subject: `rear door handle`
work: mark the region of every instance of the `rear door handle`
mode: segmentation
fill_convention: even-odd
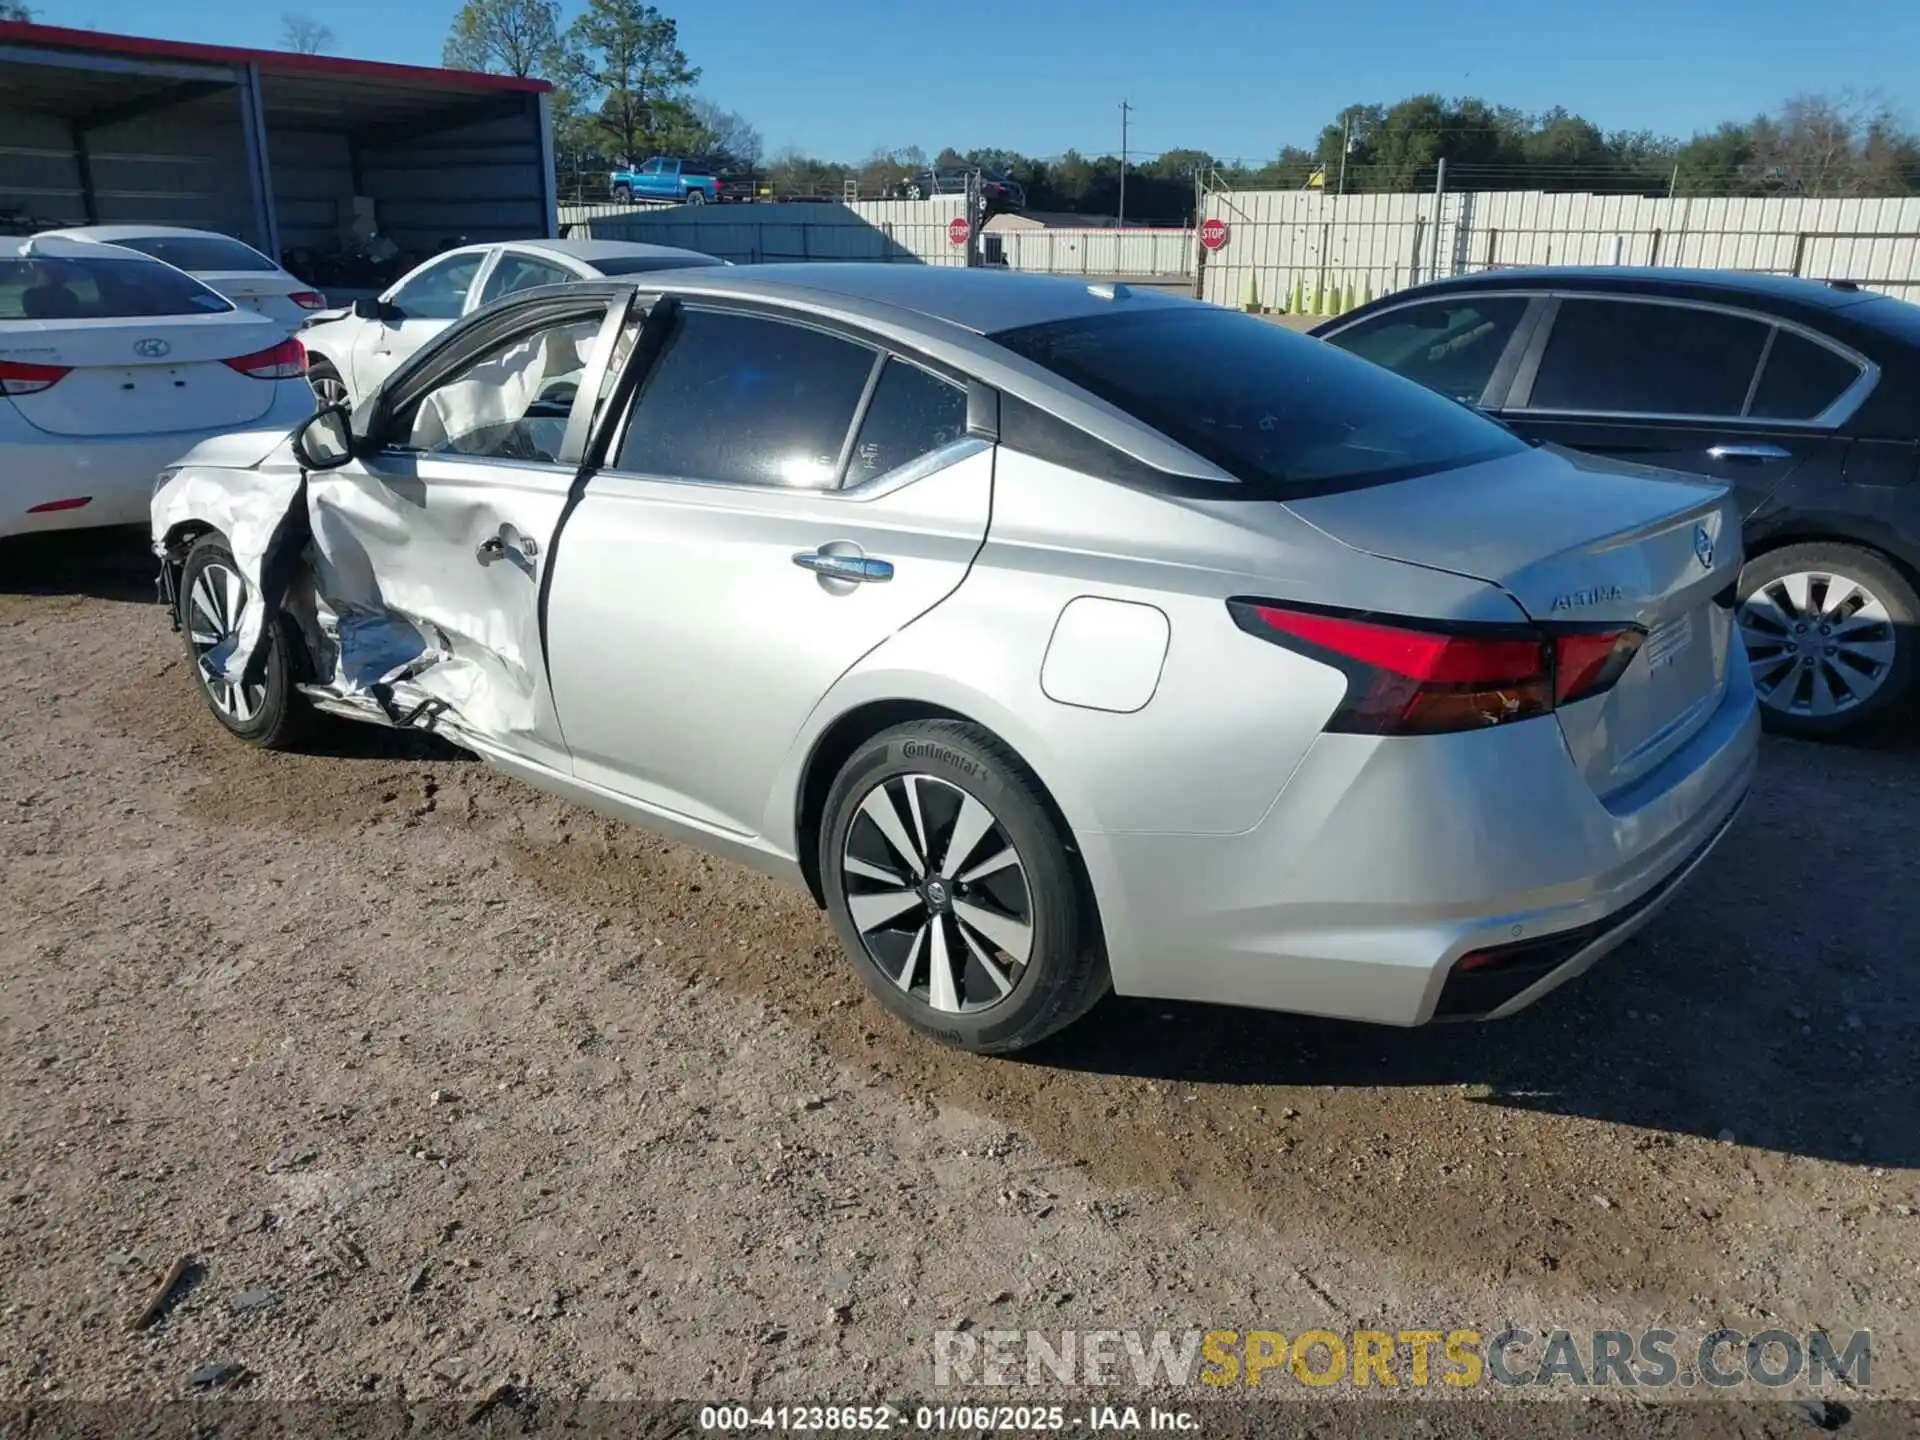
[[[1708,456],[1716,460],[1752,463],[1763,463],[1791,459],[1791,453],[1782,447],[1764,443],[1733,443],[1715,445],[1707,451]]]
[[[890,581],[895,567],[888,561],[867,556],[815,551],[795,553],[791,558],[794,564],[829,579],[859,583],[876,583]]]

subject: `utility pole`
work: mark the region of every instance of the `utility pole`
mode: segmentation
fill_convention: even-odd
[[[1347,159],[1351,146],[1350,134],[1351,114],[1350,110],[1343,113],[1341,153],[1337,193],[1344,194]]]
[[[1128,140],[1128,120],[1131,106],[1124,98],[1120,104],[1122,127],[1122,135],[1117,224],[1117,228],[1124,227]]]

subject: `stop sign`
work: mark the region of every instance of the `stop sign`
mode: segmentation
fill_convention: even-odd
[[[966,245],[970,236],[970,223],[964,216],[957,216],[948,223],[947,232],[950,243],[957,246]]]
[[[1200,226],[1199,237],[1202,246],[1211,251],[1219,251],[1229,242],[1230,232],[1227,222],[1217,217],[1208,219]]]

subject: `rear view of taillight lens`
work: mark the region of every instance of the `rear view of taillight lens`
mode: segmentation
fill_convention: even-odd
[[[305,310],[313,311],[326,308],[326,298],[322,293],[315,291],[298,291],[290,294],[288,298],[297,306]]]
[[[1326,728],[1333,731],[1377,735],[1429,735],[1481,729],[1550,713],[1558,705],[1598,694],[1618,680],[1645,634],[1634,627],[1558,629],[1521,624],[1439,623],[1256,600],[1232,600],[1228,609],[1241,629],[1339,669],[1349,678],[1348,692]]]
[[[277,379],[296,378],[307,374],[307,354],[299,339],[289,338],[272,347],[246,355],[226,359],[224,363],[231,368],[252,378]]]
[[[0,361],[0,393],[9,396],[22,396],[47,390],[70,372],[70,367],[7,361]]]
[[[1555,699],[1557,706],[1571,704],[1609,690],[1632,661],[1647,633],[1638,627],[1607,626],[1548,629],[1555,648]]]

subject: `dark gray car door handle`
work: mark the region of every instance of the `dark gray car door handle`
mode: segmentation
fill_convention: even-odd
[[[1791,458],[1790,452],[1779,446],[1763,443],[1734,443],[1714,445],[1707,452],[1709,457],[1718,460],[1760,463],[1784,460]]]
[[[869,583],[885,582],[893,578],[894,568],[890,562],[870,557],[814,551],[797,553],[792,556],[792,563],[826,578],[850,582]]]

